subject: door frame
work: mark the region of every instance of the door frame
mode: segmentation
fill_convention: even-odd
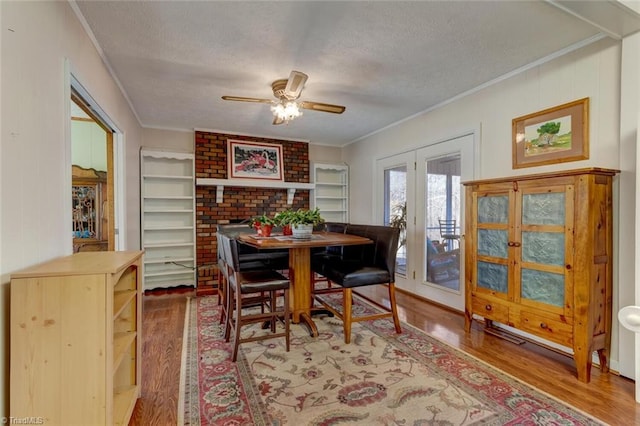
[[[108,250],[123,250],[126,242],[124,233],[119,231],[124,227],[124,193],[123,189],[124,175],[124,139],[122,133],[111,119],[73,73],[71,62],[66,58],[65,63],[65,113],[66,119],[65,123],[66,141],[66,173],[68,184],[67,186],[70,190],[72,185],[71,170],[71,110],[72,96],[79,98],[84,105],[83,110],[93,118],[99,126],[103,128],[107,134],[107,169],[109,208]],[[64,226],[68,229],[67,235],[71,235],[72,221],[70,209],[67,222]],[[65,194],[66,205],[71,205],[71,190]],[[71,237],[68,242],[69,252],[73,252]]]
[[[407,272],[406,276],[396,274],[396,284],[398,288],[434,302],[464,312],[464,261],[460,267],[460,290],[454,291],[423,280],[423,258],[425,253],[424,240],[424,233],[421,229],[424,222],[424,213],[418,205],[418,194],[424,193],[425,185],[421,177],[419,163],[426,153],[435,158],[452,153],[461,152],[461,166],[467,173],[461,177],[461,181],[476,179],[479,169],[479,128],[463,132],[395,154],[376,159],[375,164],[376,170],[374,196],[375,201],[374,216],[376,223],[383,223],[384,217],[384,171],[390,168],[407,164],[407,185],[406,189],[407,203],[407,235],[414,237],[407,239]],[[464,196],[461,196],[461,230],[464,228]],[[461,231],[460,247],[461,259],[464,259],[464,233]],[[421,173],[424,175],[424,165]],[[460,146],[463,142],[467,145]]]

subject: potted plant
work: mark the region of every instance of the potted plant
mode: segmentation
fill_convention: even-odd
[[[269,217],[266,213],[261,215],[250,219],[249,226],[254,229],[255,229],[258,236],[268,237],[271,236],[271,232],[273,227],[275,223],[274,219]]]
[[[294,214],[294,212],[290,210],[286,210],[275,214],[274,218],[275,226],[281,226],[283,235],[292,235],[291,221]]]
[[[295,238],[310,239],[314,226],[324,223],[324,220],[321,216],[319,209],[316,208],[312,210],[299,209],[295,212],[291,212],[291,216],[288,222],[291,224],[293,236]]]

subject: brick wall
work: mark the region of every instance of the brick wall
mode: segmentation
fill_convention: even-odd
[[[225,187],[223,203],[216,203],[216,186],[196,186],[196,234],[197,264],[200,270],[198,286],[216,286],[215,276],[209,266],[217,264],[215,231],[217,224],[241,219],[245,219],[265,213],[270,214],[287,209],[309,208],[309,190],[296,190],[292,206],[287,204],[287,189],[279,189],[235,187]],[[195,162],[196,178],[210,178],[227,179],[227,139],[265,143],[282,145],[284,173],[284,181],[308,183],[310,171],[308,149],[308,143],[199,131],[195,131]]]

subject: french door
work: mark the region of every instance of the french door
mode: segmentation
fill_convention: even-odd
[[[468,134],[422,148],[385,158],[377,161],[377,191],[380,195],[378,204],[379,222],[401,228],[401,239],[397,257],[396,280],[397,287],[458,310],[464,310],[463,231],[464,206],[461,182],[473,179],[475,166],[474,134]]]

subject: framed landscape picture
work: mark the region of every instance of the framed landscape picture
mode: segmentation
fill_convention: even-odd
[[[228,140],[228,177],[233,178],[267,179],[283,181],[282,146],[277,144],[271,144],[233,140]]]
[[[513,168],[520,168],[589,159],[589,97],[579,100],[513,119],[512,124],[512,154]]]

